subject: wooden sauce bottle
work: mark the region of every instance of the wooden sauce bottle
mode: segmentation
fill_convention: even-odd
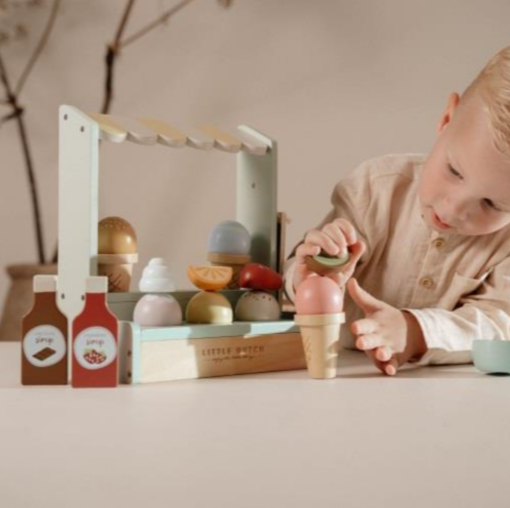
[[[34,305],[27,315],[23,318],[22,327],[23,342],[22,347],[22,356],[21,381],[23,385],[64,385],[68,383],[68,369],[67,340],[68,324],[66,316],[60,311],[57,305],[57,276],[41,275],[34,277],[33,287],[34,291]]]
[[[106,296],[108,285],[108,277],[88,277],[86,283],[85,306],[81,314],[75,318],[72,329],[73,343],[72,374],[72,387],[116,387],[118,383],[118,320],[109,310],[106,301]]]

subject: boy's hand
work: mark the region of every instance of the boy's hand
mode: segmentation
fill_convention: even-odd
[[[351,331],[357,336],[356,347],[364,351],[372,360],[377,368],[387,375],[395,375],[399,367],[413,357],[422,356],[427,349],[420,326],[412,314],[401,311],[377,299],[361,288],[355,279],[351,279],[347,286],[350,295],[355,303],[365,314],[365,318],[351,323]]]
[[[305,261],[305,257],[319,255],[322,249],[331,256],[338,256],[345,255],[348,249],[350,252],[350,259],[348,263],[343,266],[341,272],[326,275],[336,282],[339,286],[343,286],[352,275],[359,260],[365,251],[366,248],[364,243],[358,240],[356,232],[351,223],[344,219],[335,219],[334,221],[325,225],[321,230],[315,229],[310,230],[305,237],[304,243],[299,246],[296,250],[296,266],[294,274],[293,283],[295,291],[305,279],[312,274]]]

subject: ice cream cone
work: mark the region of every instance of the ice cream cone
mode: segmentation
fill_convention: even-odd
[[[129,254],[98,254],[98,275],[108,277],[108,292],[129,292],[133,266],[138,260],[138,254],[134,253]]]
[[[228,266],[232,268],[233,272],[232,278],[225,289],[239,289],[239,278],[242,268],[251,261],[250,255],[243,255],[208,252],[208,261],[214,266]]]
[[[345,322],[345,313],[333,313],[331,314],[300,314],[295,315],[295,322],[300,328],[309,376],[313,379],[328,379],[336,377],[338,352],[338,347],[341,324]]]

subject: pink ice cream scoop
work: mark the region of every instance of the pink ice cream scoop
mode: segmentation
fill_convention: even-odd
[[[317,276],[310,276],[301,283],[296,293],[295,304],[297,314],[303,315],[326,314],[333,314],[342,312],[344,296],[338,285],[331,279],[327,277]]]

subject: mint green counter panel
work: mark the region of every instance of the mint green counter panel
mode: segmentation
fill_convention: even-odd
[[[299,328],[291,320],[280,320],[282,321],[260,322],[234,322],[231,324],[222,325],[200,324],[190,325],[184,324],[179,326],[167,327],[141,327],[132,322],[133,333],[138,333],[141,341],[175,340],[209,338],[239,336],[249,336],[265,334],[282,333],[299,332]]]

